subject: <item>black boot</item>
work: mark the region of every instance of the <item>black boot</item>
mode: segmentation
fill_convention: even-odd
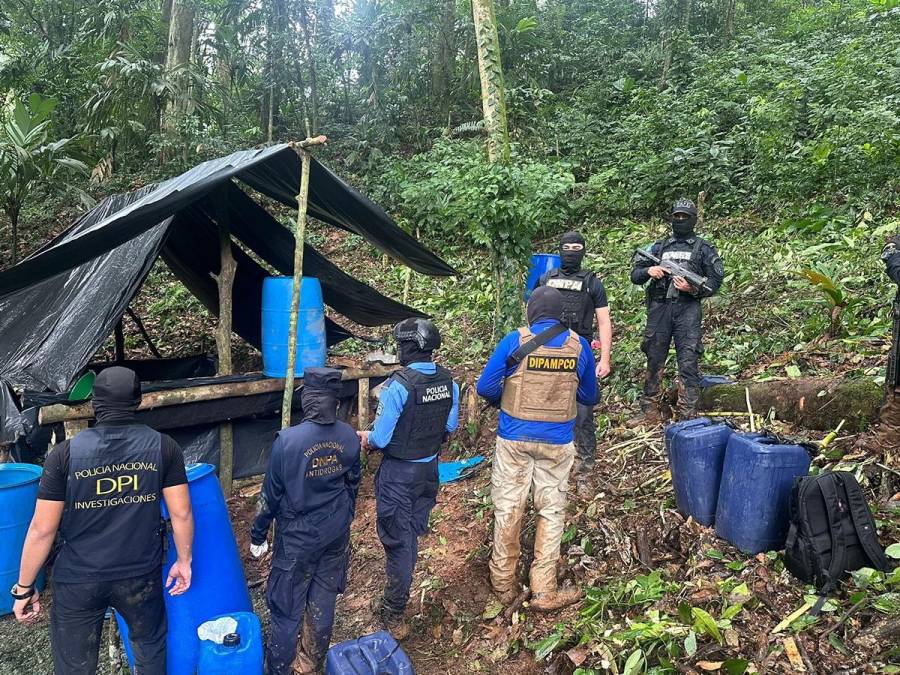
[[[677,416],[679,420],[687,420],[696,418],[700,395],[700,389],[696,387],[684,387],[679,393],[677,408]]]
[[[641,398],[640,405],[640,413],[626,422],[625,425],[628,428],[636,428],[641,426],[648,427],[655,426],[661,423],[662,419],[658,397],[651,397],[646,395]]]

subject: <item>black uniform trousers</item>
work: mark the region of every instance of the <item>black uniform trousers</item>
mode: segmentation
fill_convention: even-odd
[[[120,614],[128,626],[130,643],[134,657],[135,675],[166,675],[166,641],[167,625],[161,573],[158,569],[149,574],[134,578],[83,583],[66,583],[54,582],[51,610],[51,638],[55,675],[94,675],[97,671],[100,643],[105,613],[110,606]]]
[[[437,458],[427,462],[411,462],[384,456],[375,478],[377,531],[386,555],[386,582],[383,601],[385,610],[391,615],[397,617],[402,615],[408,602],[418,551],[418,537],[427,532],[430,513],[436,502],[439,484]]]
[[[694,299],[685,299],[677,298],[669,300],[651,300],[648,306],[647,320],[644,339],[641,346],[648,359],[646,378],[644,384],[644,396],[650,398],[660,395],[662,374],[671,344],[674,339],[679,377],[685,389],[697,390],[700,385],[699,359],[702,354],[702,312],[700,300]]]
[[[315,522],[291,522],[286,527],[294,529],[292,538],[300,534],[306,544],[291,552],[296,558],[276,554],[273,558],[267,589],[267,603],[270,610],[271,630],[267,648],[267,674],[272,675],[291,674],[302,627],[302,648],[307,657],[318,666],[324,659],[331,639],[337,594],[344,592],[349,551],[351,517],[344,513],[332,514]]]

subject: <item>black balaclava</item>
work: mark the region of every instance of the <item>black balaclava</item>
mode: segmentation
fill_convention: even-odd
[[[575,231],[571,231],[564,234],[560,240],[560,247],[559,251],[561,263],[561,269],[563,273],[570,274],[577,272],[581,269],[582,263],[586,250],[585,241],[581,234]],[[582,251],[567,251],[563,250],[563,244],[582,244]]]
[[[113,366],[105,369],[97,376],[93,386],[93,406],[97,422],[101,424],[121,424],[135,421],[135,414],[142,399],[141,383],[136,373],[128,368]]]
[[[694,230],[698,220],[696,207],[692,201],[684,198],[681,198],[674,203],[672,210],[672,216],[671,223],[674,236],[679,239],[687,239],[694,235]],[[674,218],[675,214],[683,214],[688,216],[687,219],[678,220]]]
[[[303,414],[302,421],[311,421],[317,424],[324,425],[335,423],[337,413],[338,399],[341,389],[341,371],[333,368],[320,368],[308,367],[304,369],[303,385],[301,389],[301,402]]]
[[[542,286],[535,289],[529,298],[526,311],[528,324],[532,325],[541,320],[551,319],[560,321],[562,317],[563,301],[562,294],[558,289],[546,286]]]
[[[431,362],[433,359],[433,350],[421,350],[416,342],[409,341],[398,342],[398,358],[401,365],[406,366],[412,363],[421,362]]]

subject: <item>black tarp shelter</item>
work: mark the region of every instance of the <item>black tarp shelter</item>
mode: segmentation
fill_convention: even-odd
[[[175,178],[130,193],[110,196],[65,231],[21,263],[0,273],[0,380],[22,388],[65,392],[114,328],[160,254],[179,280],[215,315],[218,311],[218,293],[214,276],[219,270],[218,222],[226,218],[234,240],[241,244],[232,247],[237,266],[234,288],[233,330],[252,345],[260,345],[261,287],[267,272],[244,248],[284,275],[293,273],[293,235],[239,186],[244,184],[292,208],[300,179],[300,159],[292,148],[285,144],[241,152],[203,163]],[[395,224],[385,212],[313,158],[310,177],[309,216],[361,236],[383,252],[424,274],[450,276],[455,271]],[[304,274],[320,278],[325,303],[357,324],[372,326],[396,322],[421,313],[387,297],[339,269],[307,243],[305,247]],[[329,345],[351,336],[347,331],[329,320],[326,327]]]

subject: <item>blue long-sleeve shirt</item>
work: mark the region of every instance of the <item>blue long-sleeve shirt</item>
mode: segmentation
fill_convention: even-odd
[[[501,410],[499,417],[498,436],[507,440],[539,442],[557,444],[565,444],[573,441],[575,420],[564,422],[548,422],[523,420],[512,416]],[[499,403],[502,395],[504,378],[513,374],[518,366],[506,367],[507,358],[520,347],[520,333],[513,330],[502,339],[489,359],[477,383],[477,394],[495,404]],[[580,337],[582,349],[577,365],[578,385],[576,398],[579,404],[594,406],[597,400],[596,363],[590,345],[584,338]],[[529,327],[536,336],[560,322],[549,319],[539,321]],[[545,346],[552,348],[561,348],[568,338],[568,333],[564,332],[549,341]]]
[[[379,403],[375,421],[368,440],[371,445],[378,448],[384,448],[390,443],[395,429],[408,397],[408,392],[403,385],[395,381],[390,381],[387,386],[382,388],[379,398]],[[445,430],[449,433],[455,431],[458,425],[459,411],[459,386],[453,381],[453,399]],[[409,367],[423,374],[433,374],[437,371],[434,362],[417,362],[409,365]],[[437,455],[433,455],[424,459],[407,461],[426,462],[433,460]]]

